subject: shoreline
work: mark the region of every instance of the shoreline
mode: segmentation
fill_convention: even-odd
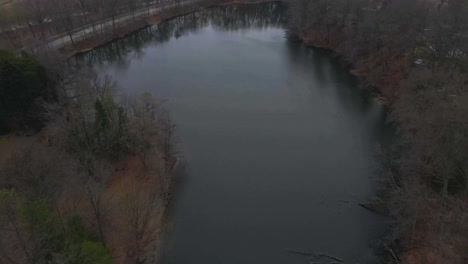
[[[122,28],[118,28],[116,33],[110,34],[92,43],[94,37],[89,38],[76,42],[75,45],[68,45],[58,50],[68,58],[105,46],[115,41],[126,38],[130,35],[149,27],[180,17],[217,7],[241,5],[253,5],[271,2],[281,2],[281,0],[257,0],[253,2],[248,0],[234,0],[229,2],[217,4],[211,4],[196,7],[191,10],[183,10],[180,12],[175,12],[167,11],[171,14],[167,17],[163,17],[162,14],[150,15],[134,21]],[[184,166],[184,158],[179,156],[170,172],[171,183],[169,189],[167,203],[162,206],[161,224],[160,235],[158,239],[158,247],[157,252],[159,263],[164,254],[170,240],[170,234],[172,230],[171,222],[169,222],[172,212],[172,207],[174,199],[173,194],[177,192],[177,188],[180,172],[177,171]],[[300,43],[308,48],[319,49],[327,52],[339,61],[343,68],[362,83],[368,84],[363,75],[359,74],[352,62],[346,59],[344,54],[339,53],[332,47],[324,45],[315,45],[300,38],[294,39],[287,38],[290,41],[294,41]],[[380,90],[375,86],[371,86],[374,88],[370,92],[369,98],[375,100],[386,108],[390,105],[389,101]],[[387,250],[387,244],[378,246],[378,250]],[[384,256],[391,255],[390,250],[384,254],[376,254],[377,256],[384,255]],[[369,211],[374,211],[360,204],[360,206]]]
[[[302,36],[291,34],[286,37],[291,41],[294,41],[310,49],[315,49],[322,50],[329,53],[333,57],[341,64],[344,69],[366,87],[370,94],[368,95],[370,99],[374,99],[377,103],[383,105],[385,111],[390,112],[392,109],[391,105],[395,101],[392,101],[385,95],[380,86],[372,85],[366,80],[366,75],[359,72],[354,63],[346,58],[346,54],[341,53],[331,45],[324,45],[307,39]],[[401,256],[405,250],[400,248],[398,244],[395,245],[395,241],[387,239],[384,236],[380,238],[380,243],[372,248],[376,249],[380,252],[386,252],[384,253],[374,253],[378,256],[382,256],[382,258],[389,257],[396,261],[397,261],[396,257]],[[363,209],[375,214],[380,215],[385,217],[389,217],[388,210],[384,203],[374,206],[374,201],[371,200],[367,203],[363,203],[357,204]],[[374,193],[377,197],[383,191],[377,189]],[[391,226],[389,230],[394,230]],[[398,250],[393,249],[397,246]]]
[[[308,38],[304,35],[300,36],[295,33],[290,33],[288,30],[287,35],[287,39],[299,43],[308,48],[322,50],[329,53],[333,57],[339,61],[343,68],[349,72],[353,76],[358,79],[360,83],[364,84],[366,90],[370,92],[371,98],[375,99],[379,103],[383,105],[391,111],[391,106],[395,101],[395,97],[387,93],[386,92],[385,85],[374,84],[369,82],[368,77],[370,73],[358,68],[353,62],[346,58],[346,54],[339,51],[337,47],[335,47],[329,43],[328,44],[320,43],[326,40],[317,40]]]
[[[393,176],[392,172],[383,172],[378,176],[380,183],[374,194],[384,201],[384,209],[388,212],[387,216],[392,218],[392,222],[389,226],[392,235],[388,237],[382,237],[379,249],[383,252],[382,257],[392,263],[410,263],[415,264],[438,263],[459,263],[454,261],[460,257],[460,253],[465,243],[462,237],[457,237],[449,239],[438,248],[429,246],[427,241],[444,241],[442,236],[423,221],[435,221],[441,203],[445,203],[442,197],[434,196],[431,202],[419,206],[423,211],[418,220],[412,220],[411,215],[396,215],[400,212],[408,209],[408,205],[395,189],[393,177],[409,177],[404,173],[398,172]],[[410,73],[419,70],[412,65],[413,57],[409,55],[389,55],[385,65],[388,71],[380,71],[367,65],[369,57],[354,57],[346,47],[340,46],[340,42],[347,38],[338,32],[333,32],[327,37],[313,30],[306,32],[289,32],[288,38],[307,47],[326,50],[343,63],[350,73],[358,78],[363,85],[369,87],[370,92],[375,94],[376,100],[382,103],[388,112],[398,111],[400,106],[400,95],[403,91],[401,87],[409,79]],[[405,126],[396,118],[387,121],[397,126]],[[418,181],[413,180],[406,188],[419,188]],[[408,221],[413,221],[411,230],[405,230]],[[449,219],[446,224],[452,224],[455,220]],[[457,196],[460,200],[467,199],[462,196]],[[451,213],[457,209],[446,209]],[[375,208],[365,208],[373,212]],[[399,143],[393,143],[398,147]],[[392,151],[402,151],[403,150],[389,150]]]
[[[253,1],[245,0],[235,0],[224,3],[214,4],[208,4],[192,8],[190,7],[182,7],[182,10],[168,10],[157,14],[146,16],[140,19],[134,20],[122,27],[117,26],[116,33],[100,34],[78,41],[73,44],[69,44],[57,50],[66,58],[66,60],[76,55],[88,52],[100,47],[107,45],[117,40],[125,38],[134,33],[144,29],[164,22],[179,17],[199,12],[205,10],[218,7],[237,5],[251,5],[272,2],[279,2],[279,0],[257,0]],[[169,13],[169,15],[165,15],[164,13]]]
[[[90,38],[75,42],[75,45],[69,45],[57,50],[68,59],[76,55],[88,52],[100,47],[107,45],[115,41],[125,38],[134,33],[144,29],[164,22],[173,19],[205,10],[218,7],[237,5],[252,5],[273,2],[280,2],[277,0],[257,0],[253,1],[245,0],[234,0],[229,2],[217,4],[211,4],[188,10],[183,10],[180,12],[169,10],[170,15],[166,17],[162,16],[164,14],[159,14],[147,16],[139,20],[134,21],[130,24],[122,28],[118,28],[117,33],[94,36]],[[156,263],[161,263],[169,246],[171,240],[170,235],[173,229],[170,219],[173,212],[173,201],[177,199],[175,193],[179,192],[178,187],[179,181],[183,181],[182,177],[184,173],[185,161],[184,156],[177,156],[169,172],[169,184],[166,195],[163,202],[160,207],[160,213],[158,221],[159,228],[156,247],[154,253]],[[133,171],[130,166],[128,172]],[[137,167],[132,169],[137,170]]]

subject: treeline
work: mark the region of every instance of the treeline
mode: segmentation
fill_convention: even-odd
[[[81,31],[84,36],[88,37],[110,31],[116,31],[119,17],[131,15],[133,20],[135,20],[140,17],[156,14],[159,9],[164,8],[170,9],[179,8],[184,8],[212,1],[186,0],[73,0],[69,1],[51,0],[16,0],[6,6],[0,6],[0,35],[3,40],[3,45],[13,48],[18,48],[37,44],[49,37],[59,35],[68,35],[73,45],[75,34]],[[84,31],[85,27],[93,26],[92,32]],[[111,26],[103,26],[101,22],[110,21]]]
[[[23,74],[8,75],[9,83],[22,83],[24,75],[54,91],[57,99],[37,101],[42,111],[35,113],[45,121],[41,131],[22,144],[17,144],[10,156],[0,167],[0,263],[103,263],[154,263],[157,257],[163,211],[168,201],[172,169],[176,161],[175,128],[163,106],[148,93],[136,98],[122,98],[116,101],[115,84],[110,78],[97,78],[92,73],[67,68],[62,64],[58,67],[45,64],[43,59],[37,60],[26,54],[16,56],[3,51],[5,62],[28,67],[15,69]],[[32,87],[39,89],[35,83],[30,80]],[[40,78],[34,78],[39,73]]]
[[[398,0],[339,0],[335,1],[319,0],[296,0],[291,3],[289,33],[290,37],[302,40],[309,45],[332,49],[353,65],[353,71],[362,77],[369,86],[378,88],[385,103],[389,106],[391,113],[390,121],[397,124],[400,142],[387,151],[384,165],[386,177],[386,197],[392,216],[396,219],[395,234],[406,253],[402,254],[403,263],[463,263],[467,262],[466,249],[468,242],[468,207],[465,202],[468,197],[468,11],[468,0],[435,0],[431,1],[415,0],[408,1]]]
[[[140,28],[144,26],[144,18],[150,16],[157,15],[163,18],[167,18],[175,14],[181,14],[190,12],[202,7],[217,4],[231,2],[224,0],[73,0],[69,1],[53,0],[16,0],[11,3],[0,7],[0,48],[18,49],[25,47],[33,47],[43,44],[45,39],[55,36],[68,36],[69,42],[73,45],[78,41],[105,34],[118,34],[119,27],[128,27],[133,23],[143,23]],[[125,17],[127,22],[119,21]],[[88,27],[92,27],[91,32]]]

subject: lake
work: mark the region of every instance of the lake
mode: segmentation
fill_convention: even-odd
[[[118,83],[122,94],[137,95],[148,92],[167,101],[166,105],[177,128],[181,151],[186,161],[186,170],[174,196],[169,221],[170,228],[163,263],[186,264],[272,264],[309,263],[307,257],[289,252],[289,250],[326,253],[344,260],[344,263],[375,263],[372,248],[385,231],[385,220],[359,207],[358,203],[368,201],[375,192],[375,182],[379,175],[377,148],[389,135],[385,122],[385,109],[359,88],[359,82],[328,52],[304,47],[286,39],[287,11],[285,6],[279,2],[253,5],[220,7],[177,18],[143,30],[77,57],[81,61],[93,66],[99,75],[111,75]],[[322,258],[315,263],[333,263],[331,259]]]

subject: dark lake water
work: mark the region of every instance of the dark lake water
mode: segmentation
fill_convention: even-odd
[[[102,75],[109,74],[117,81],[122,93],[133,94],[151,93],[156,97],[168,100],[167,106],[175,123],[181,143],[180,148],[187,161],[187,170],[175,198],[169,222],[172,229],[168,236],[168,248],[163,263],[190,264],[276,264],[309,263],[306,257],[288,253],[288,249],[325,252],[343,259],[347,263],[372,263],[373,253],[371,247],[384,231],[383,219],[360,208],[357,204],[370,198],[375,190],[373,182],[378,175],[376,149],[387,133],[384,123],[384,108],[359,92],[357,81],[329,54],[323,51],[306,48],[285,39],[287,13],[283,5],[276,3],[216,8],[179,18],[145,29],[113,43],[80,56],[80,60],[90,64]],[[332,263],[328,260],[319,263]]]

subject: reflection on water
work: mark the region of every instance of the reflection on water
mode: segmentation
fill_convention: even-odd
[[[320,50],[309,49],[286,40],[284,28],[286,9],[279,3],[268,4],[216,8],[179,18],[142,30],[126,38],[77,57],[79,62],[92,65],[100,75],[109,74],[115,78],[123,93],[140,94],[147,91],[158,97],[168,100],[167,106],[178,128],[182,150],[188,164],[184,183],[176,194],[170,223],[175,228],[171,231],[164,263],[243,264],[265,263],[274,264],[307,263],[307,258],[288,253],[288,249],[325,252],[344,259],[346,263],[366,263],[374,258],[370,245],[383,231],[382,220],[356,205],[373,194],[372,178],[376,175],[375,148],[385,138],[386,130],[383,121],[383,109],[358,90],[356,80],[328,54]]]
[[[210,25],[216,30],[223,31],[235,31],[249,29],[264,29],[271,26],[280,27],[285,25],[287,20],[286,7],[284,4],[272,2],[260,5],[230,6],[215,8],[175,18],[158,25],[148,27],[128,36],[126,38],[115,41],[100,48],[78,56],[79,61],[85,61],[92,65],[99,63],[108,62],[117,63],[124,68],[132,58],[140,58],[144,56],[144,49],[150,45],[159,45],[167,42],[171,39],[192,33],[196,33],[200,29]]]

